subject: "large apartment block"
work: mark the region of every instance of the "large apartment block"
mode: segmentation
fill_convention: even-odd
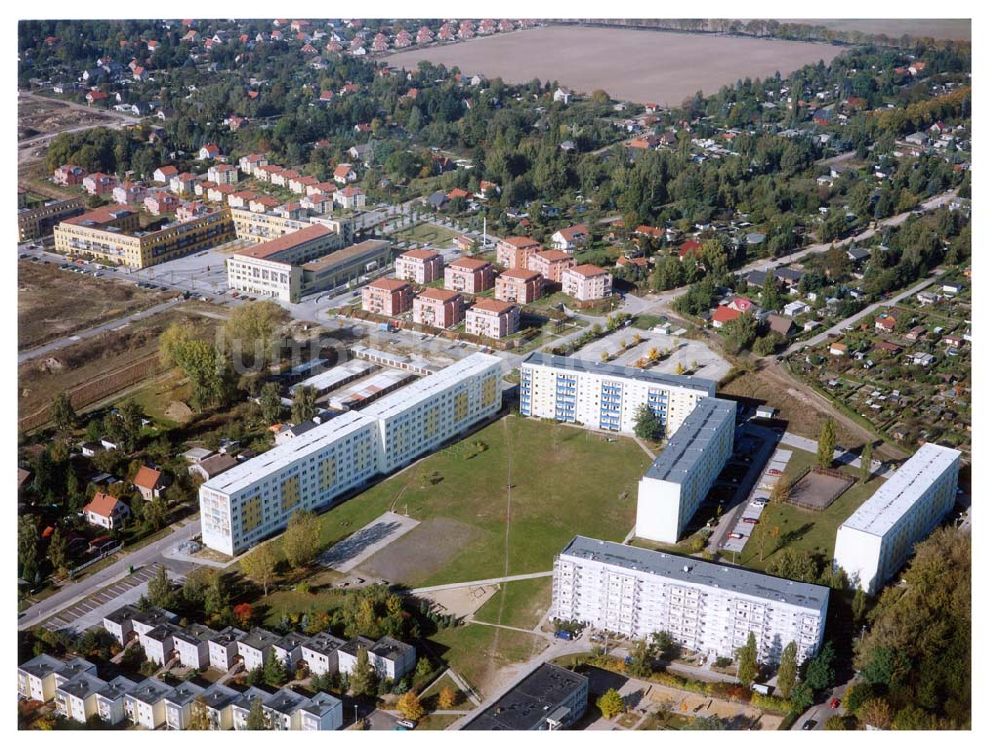
[[[413,290],[408,282],[398,279],[380,278],[365,286],[362,290],[362,309],[370,313],[388,316],[396,316],[411,309],[413,302]]]
[[[814,655],[822,642],[830,590],[822,586],[787,580],[736,567],[584,537],[576,536],[554,560],[552,617],[589,624],[594,627],[635,638],[665,630],[684,648],[712,658],[723,657],[732,658],[754,632],[761,662],[776,664],[788,643],[795,641],[800,662]]]
[[[542,288],[543,280],[541,274],[523,269],[508,269],[500,274],[497,278],[494,293],[496,299],[523,305],[528,304],[542,297]]]
[[[361,410],[348,412],[293,438],[208,480],[199,489],[203,540],[207,546],[229,555],[235,555],[283,529],[294,510],[310,510],[328,506],[342,495],[381,474],[391,473],[500,410],[501,398],[501,359],[477,352],[455,364],[400,389]]]
[[[636,537],[675,544],[732,454],[737,408],[736,402],[704,397],[697,404],[639,482],[636,524]]]
[[[462,257],[450,263],[445,269],[444,278],[444,289],[470,294],[484,291],[492,287],[494,282],[494,268],[490,262],[469,257]]]
[[[21,208],[18,212],[18,241],[22,243],[42,237],[51,233],[56,225],[64,220],[85,212],[83,199],[78,198],[50,201],[33,208]]]
[[[870,593],[876,592],[898,572],[912,552],[914,544],[924,539],[955,506],[961,451],[930,443],[926,443],[838,528],[833,563],[851,578],[858,576],[860,586]]]
[[[612,289],[612,276],[607,270],[592,264],[585,264],[566,269],[562,272],[561,281],[564,292],[580,301],[591,301],[601,299],[610,296]]]
[[[54,229],[55,251],[65,255],[92,255],[117,264],[137,268],[144,268],[218,245],[233,239],[233,225],[227,210],[216,211],[185,221],[169,223],[153,231],[139,230],[138,214],[128,209],[117,207],[103,207],[62,222]]]
[[[701,399],[715,396],[715,381],[688,376],[679,376],[534,352],[522,363],[520,389],[520,410],[523,415],[578,423],[590,428],[633,434],[635,421],[640,407],[648,404],[660,419],[668,436],[676,432]]]
[[[501,339],[518,331],[520,318],[518,305],[493,299],[485,298],[479,298],[477,302],[466,311],[465,322],[465,329],[467,333],[495,339]]]
[[[443,257],[438,251],[427,249],[414,249],[403,253],[396,259],[394,265],[396,278],[420,284],[428,284],[442,277],[444,266]]]

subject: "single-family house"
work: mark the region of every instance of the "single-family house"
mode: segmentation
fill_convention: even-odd
[[[199,160],[217,160],[221,155],[221,151],[218,145],[213,143],[209,143],[202,146],[198,153]]]
[[[333,179],[337,184],[344,185],[357,181],[357,174],[351,164],[347,163],[343,163],[336,166],[333,173]]]
[[[556,231],[551,237],[551,242],[554,248],[566,252],[571,252],[586,243],[589,239],[589,231],[585,225],[578,224]]]
[[[82,510],[84,516],[88,523],[108,529],[118,529],[131,515],[131,509],[127,504],[118,498],[101,492],[96,492],[93,498]]]
[[[158,469],[146,466],[142,466],[138,471],[132,482],[134,486],[140,493],[145,501],[149,501],[160,496],[161,491],[166,487],[166,478],[163,472]]]

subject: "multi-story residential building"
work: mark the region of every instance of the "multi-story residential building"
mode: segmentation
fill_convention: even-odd
[[[204,689],[188,681],[186,681],[176,686],[169,694],[164,697],[165,721],[168,729],[177,730],[186,730],[191,720],[193,703],[203,694]]]
[[[117,184],[117,179],[113,176],[98,172],[89,175],[83,179],[82,184],[83,188],[91,195],[96,196],[110,195]]]
[[[254,627],[246,635],[238,640],[238,651],[243,660],[245,670],[250,671],[263,665],[276,644],[280,641],[281,637],[261,628]]]
[[[564,292],[580,301],[589,301],[602,299],[610,296],[612,288],[612,276],[610,272],[591,263],[565,269],[562,273],[561,281]]]
[[[56,671],[63,667],[63,661],[43,653],[20,665],[18,669],[18,694],[23,698],[46,702],[54,698],[56,686]]]
[[[552,617],[584,623],[625,636],[645,638],[658,631],[667,631],[682,647],[712,659],[720,657],[732,658],[754,632],[761,663],[776,664],[787,644],[796,642],[799,663],[815,654],[822,642],[830,590],[821,586],[782,579],[745,569],[583,537],[577,535],[554,560]]]
[[[310,639],[301,633],[293,632],[284,636],[273,646],[276,658],[280,664],[291,670],[295,669],[297,664],[302,658],[302,646]]]
[[[563,273],[576,265],[576,261],[568,254],[559,250],[542,250],[531,255],[527,260],[528,270],[540,273],[546,280],[555,283],[561,283]]]
[[[177,616],[165,610],[154,609],[147,611],[142,611],[130,605],[126,605],[106,615],[103,620],[103,626],[105,630],[115,637],[119,644],[123,646],[134,638],[147,633],[159,625],[177,622]]]
[[[54,699],[57,713],[68,718],[82,723],[99,712],[98,705],[98,691],[106,687],[108,682],[99,678],[92,672],[82,671],[75,674],[68,679],[62,680],[57,672],[56,685],[54,693]]]
[[[18,241],[22,243],[40,238],[52,233],[54,227],[64,220],[80,215],[85,211],[83,200],[79,197],[66,200],[47,201],[43,205],[32,208],[23,208],[18,211]]]
[[[109,726],[116,726],[125,720],[127,716],[125,705],[127,693],[136,687],[136,682],[120,674],[98,690],[96,695],[97,705],[97,715]]]
[[[179,628],[173,635],[173,646],[180,664],[193,669],[201,669],[209,666],[209,640],[217,635],[215,631],[204,625],[195,623],[185,628]]]
[[[362,289],[362,309],[367,312],[391,317],[399,315],[411,309],[413,304],[413,289],[408,282],[398,279],[392,279],[383,277],[371,282]]]
[[[170,624],[160,624],[146,632],[140,634],[139,642],[148,660],[160,665],[166,664],[171,658],[174,647],[174,634],[180,631],[180,627]]]
[[[460,293],[442,289],[430,288],[418,293],[413,302],[413,322],[442,329],[451,327],[464,320],[464,302]]]
[[[497,278],[494,293],[496,299],[523,305],[528,304],[540,298],[542,294],[542,286],[543,280],[540,273],[521,268],[514,268],[501,272]]]
[[[394,266],[396,278],[409,281],[419,284],[428,284],[442,277],[444,265],[443,257],[437,250],[423,249],[415,249],[404,252],[396,258]]]
[[[338,649],[344,645],[345,641],[325,632],[319,632],[302,645],[302,657],[308,666],[311,675],[322,675],[338,671]]]
[[[117,264],[137,268],[144,268],[221,244],[233,238],[233,225],[226,210],[216,211],[188,221],[168,223],[156,231],[138,231],[138,214],[128,209],[107,207],[92,211],[60,223],[54,230],[56,252],[67,255],[92,255]]]
[[[416,650],[413,646],[384,635],[377,642],[360,635],[339,646],[337,659],[339,671],[343,674],[350,674],[354,668],[359,651],[363,650],[367,652],[369,662],[380,679],[395,681],[412,671],[416,663]]]
[[[444,278],[444,289],[471,294],[485,291],[493,286],[494,276],[494,268],[490,262],[469,257],[462,257],[450,263],[445,269]]]
[[[529,257],[543,249],[541,243],[530,237],[511,236],[497,242],[496,248],[497,252],[497,264],[507,269],[516,269],[527,270]]]
[[[236,185],[239,181],[238,168],[228,164],[219,164],[210,166],[207,173],[207,177],[208,181],[221,185]]]
[[[587,710],[588,680],[586,676],[549,663],[543,663],[535,669],[462,728],[462,730],[482,731],[491,730],[526,731],[567,729],[576,723]]]
[[[310,510],[328,506],[339,496],[366,483],[379,474],[388,474],[500,410],[501,360],[488,354],[476,353],[440,371],[408,385],[362,409],[342,414],[206,481],[199,489],[203,540],[207,546],[233,556],[283,529],[294,509]]]
[[[174,689],[157,678],[150,677],[132,688],[127,690],[125,694],[125,709],[126,715],[134,724],[149,729],[155,729],[166,722],[166,704],[165,699]]]
[[[635,533],[637,537],[661,542],[676,543],[732,454],[737,408],[736,402],[704,397],[698,401],[694,408],[668,442],[639,483]]]
[[[715,381],[688,376],[681,376],[533,352],[524,360],[521,370],[520,395],[520,410],[523,415],[579,423],[589,428],[632,434],[640,407],[647,404],[660,419],[668,437],[674,434],[702,398],[715,396]]]
[[[248,634],[244,631],[233,626],[228,626],[208,639],[209,666],[224,672],[229,670],[236,662],[239,656],[239,641]]]
[[[147,190],[146,186],[141,183],[126,181],[114,187],[112,194],[113,200],[119,205],[140,204],[144,202],[146,196]]]
[[[206,709],[210,730],[228,730],[233,729],[233,719],[232,706],[240,697],[240,693],[222,684],[214,683],[201,694],[200,699]]]
[[[268,692],[256,687],[252,686],[240,694],[230,705],[230,712],[233,729],[240,731],[246,729],[246,725],[247,717],[255,702],[259,701],[263,705],[271,696]],[[265,710],[265,716],[269,715]]]
[[[62,165],[54,170],[53,181],[55,184],[64,186],[81,185],[88,174],[82,167],[75,165]]]
[[[496,339],[500,339],[513,334],[519,330],[519,309],[517,305],[499,300],[486,298],[478,298],[475,304],[465,312],[465,331],[471,334]]]
[[[954,449],[930,443],[926,443],[838,528],[834,554],[834,566],[843,570],[867,592],[875,593],[895,575],[912,553],[914,544],[924,539],[953,509],[956,496],[961,453]]]

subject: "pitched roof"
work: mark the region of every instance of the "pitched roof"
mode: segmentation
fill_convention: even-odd
[[[137,473],[133,481],[133,484],[144,489],[153,490],[158,486],[162,476],[162,472],[156,469],[145,466],[142,466]]]
[[[541,245],[538,241],[531,237],[519,236],[509,236],[500,241],[515,247],[531,247]]]
[[[574,273],[589,278],[608,274],[609,272],[604,268],[591,264],[583,264],[567,270],[566,273]]]
[[[486,261],[469,257],[462,257],[448,264],[450,268],[459,268],[459,269],[475,271],[488,267],[490,263]]]
[[[262,259],[287,250],[307,241],[311,241],[332,233],[332,230],[321,224],[315,224],[287,234],[256,246],[238,251],[238,255]]]
[[[402,253],[400,257],[422,260],[429,260],[441,256],[438,251],[431,249],[414,249]]]
[[[498,314],[502,314],[517,308],[515,304],[491,298],[479,298],[473,306],[472,310],[484,311]]]
[[[391,291],[397,291],[409,287],[408,282],[398,279],[392,279],[383,277],[376,280],[367,285],[369,288],[380,289]]]
[[[738,311],[728,307],[720,306],[713,311],[712,320],[716,322],[725,323],[738,319],[741,313]]]
[[[541,275],[537,272],[524,269],[508,269],[500,274],[500,278],[506,278],[522,280],[526,281],[537,278],[541,278]]]
[[[556,231],[554,234],[558,235],[565,240],[570,240],[577,235],[589,235],[589,231],[586,225],[578,224]]]
[[[535,257],[548,262],[554,262],[571,261],[572,257],[563,251],[555,250],[544,250],[535,254]]]
[[[110,518],[116,506],[120,502],[118,498],[101,492],[97,492],[92,500],[82,509],[85,513],[89,512],[106,518]]]
[[[451,301],[455,299],[461,299],[461,295],[457,292],[435,288],[429,288],[418,294],[418,299],[426,299],[445,302]]]

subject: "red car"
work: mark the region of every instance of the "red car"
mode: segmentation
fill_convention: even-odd
[[[756,525],[759,523],[758,519],[748,517],[744,517],[741,522],[751,525]]]
[[[830,706],[835,709],[840,707],[841,703],[840,699],[836,697],[833,697],[830,702]]]

